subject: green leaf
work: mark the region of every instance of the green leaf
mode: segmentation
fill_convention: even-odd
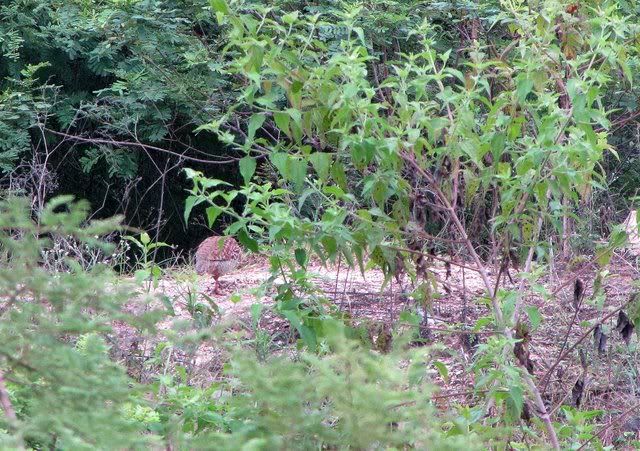
[[[504,314],[504,318],[510,318],[514,311],[516,303],[519,297],[518,293],[514,291],[508,291],[502,293],[502,307]]]
[[[275,112],[274,115],[275,122],[277,127],[288,136],[291,136],[289,125],[290,121],[290,115],[286,113],[282,112]]]
[[[241,244],[252,252],[257,253],[259,250],[259,246],[257,241],[250,237],[244,228],[242,228],[237,232],[237,237]]]
[[[296,80],[292,83],[291,88],[291,92],[295,94],[295,93],[299,93],[302,89],[304,85],[304,83],[299,80]],[[299,121],[296,121],[298,124],[299,126]]]
[[[265,115],[261,114],[255,114],[251,116],[248,126],[248,131],[247,142],[253,142],[255,135],[256,131],[262,126],[265,120]]]
[[[541,323],[542,319],[542,317],[537,307],[533,306],[527,306],[525,309],[527,313],[529,320],[531,324],[531,329],[532,331],[537,329]]]
[[[366,44],[364,32],[362,28],[360,27],[354,27],[353,30],[357,35],[360,41],[363,46],[366,46]]]
[[[299,128],[302,128],[302,115],[300,111],[296,109],[290,108],[289,107],[286,111],[294,122]]]
[[[196,196],[189,196],[185,201],[185,208],[184,215],[185,223],[188,223],[189,221],[190,214],[194,206],[195,206],[202,202],[202,199]]]
[[[524,103],[528,94],[532,91],[534,84],[533,80],[526,78],[520,78],[517,83],[516,92],[517,98],[520,103]]]
[[[210,178],[202,178],[199,182],[202,188],[207,189],[215,187],[222,185],[227,186],[232,186],[230,183],[222,181],[222,180]]]
[[[283,316],[287,319],[292,326],[299,332],[302,339],[305,344],[311,351],[315,351],[317,345],[316,336],[315,332],[310,328],[302,323],[298,312],[290,309],[287,309],[282,311]]]
[[[307,261],[307,254],[305,250],[306,249],[299,248],[295,250],[295,258],[298,264],[302,267],[306,267]]]
[[[306,176],[307,168],[307,161],[299,159],[295,157],[290,157],[288,163],[288,175],[296,190],[297,191],[301,191],[303,187]]]
[[[222,212],[222,209],[216,206],[211,206],[206,209],[206,211],[207,219],[209,227],[212,227],[218,217]]]
[[[449,375],[447,366],[443,363],[439,361],[434,361],[433,364],[436,368],[443,379],[446,383],[448,383]]]
[[[143,232],[140,236],[140,242],[144,245],[145,245],[149,244],[151,240],[149,234],[145,232]]]
[[[337,243],[335,238],[331,236],[326,236],[321,239],[321,241],[325,250],[330,258],[332,258],[336,255],[337,251]]]
[[[317,174],[321,182],[324,183],[328,177],[329,173],[329,169],[331,164],[331,154],[321,152],[317,152],[312,154],[309,158],[313,167]]]
[[[265,306],[261,303],[253,303],[250,309],[252,318],[253,329],[254,327],[254,330],[257,326],[262,315],[263,310]]]
[[[313,352],[315,352],[317,345],[317,339],[315,331],[307,326],[301,325],[298,330],[303,341],[308,348]]]
[[[288,173],[287,169],[288,155],[282,152],[278,152],[270,155],[270,159],[272,163],[276,168],[280,174],[283,178],[288,179]]]
[[[308,188],[300,195],[298,202],[298,210],[302,210],[303,207],[308,197],[316,192],[314,189]]]
[[[406,323],[408,323],[415,327],[419,327],[421,319],[419,315],[413,312],[406,310],[400,313],[399,317],[399,321]],[[437,362],[440,363],[442,362]]]
[[[157,280],[161,278],[163,273],[161,268],[159,266],[155,265],[151,267],[151,274],[154,280]]]
[[[509,413],[512,421],[516,421],[520,418],[522,411],[524,402],[523,391],[520,387],[516,386],[512,386],[509,391],[509,395],[506,402]]]
[[[299,11],[296,10],[283,16],[282,15],[282,20],[285,24],[290,25],[294,24],[297,20],[299,15]]]
[[[370,164],[375,155],[376,150],[376,146],[374,141],[370,139],[366,139],[361,142],[352,144],[351,152],[352,158],[353,163],[358,169],[363,170],[366,166]]]
[[[147,269],[140,269],[135,271],[134,276],[135,280],[139,283],[149,279],[151,276],[151,271]]]
[[[332,166],[331,175],[333,179],[340,188],[344,191],[348,190],[346,173],[345,173],[343,165],[336,160]]]
[[[220,13],[227,14],[229,13],[229,9],[227,4],[225,0],[210,0],[210,4],[214,11]]]
[[[257,164],[255,158],[248,156],[244,156],[239,162],[239,169],[244,181],[245,185],[248,185],[252,178],[255,172],[256,166]]]

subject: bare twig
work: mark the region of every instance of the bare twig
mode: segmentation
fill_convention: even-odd
[[[237,162],[239,158],[232,158],[214,161],[197,158],[166,149],[138,142],[122,141],[111,139],[90,138],[59,132],[45,127],[46,131],[52,134],[63,137],[66,139],[93,144],[100,144],[111,145],[117,147],[133,147],[160,152],[175,156],[186,160],[206,164],[229,164]]]
[[[595,328],[602,325],[606,321],[611,318],[625,308],[636,299],[634,295],[629,300],[620,307],[614,310],[597,322],[582,335],[573,345],[563,352],[560,353],[552,365],[542,378],[540,383],[543,384],[543,394],[546,390],[546,386],[548,385],[548,381],[551,375],[559,363],[577,347],[581,343],[588,337],[589,337]]]

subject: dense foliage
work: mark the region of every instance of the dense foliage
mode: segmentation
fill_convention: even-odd
[[[218,43],[217,31],[211,27],[212,18],[202,2],[145,1],[139,2],[27,1],[3,2],[0,8],[0,28],[2,55],[0,59],[0,168],[3,172],[4,188],[19,190],[37,198],[41,209],[45,198],[58,193],[74,193],[89,200],[102,216],[124,214],[128,223],[151,229],[178,242],[189,243],[184,237],[185,224],[180,222],[183,197],[179,170],[185,161],[215,170],[218,175],[234,180],[227,168],[220,169],[219,162],[234,163],[212,136],[194,135],[193,129],[225,105],[224,83],[213,65],[201,61],[206,51],[202,41]]]
[[[603,319],[585,325],[599,354],[610,331],[600,327],[616,316],[621,330],[640,330],[640,308],[635,296],[621,306],[608,304],[604,286],[613,254],[626,240],[617,209],[634,200],[637,179],[637,6],[630,2],[485,1],[471,2],[382,0],[373,2],[218,0],[12,0],[0,4],[0,334],[0,444],[19,449],[280,449],[343,448],[370,449],[601,448],[600,411],[582,411],[578,401],[550,405],[543,395],[562,355],[582,361],[584,383],[587,366],[584,348],[564,347],[583,301]],[[216,301],[198,289],[194,273],[175,272],[176,291],[163,290],[160,254],[174,250],[166,242],[191,246],[210,229],[236,236],[246,250],[268,256],[271,276],[256,293],[275,302],[251,306],[251,324],[222,322]],[[461,265],[478,274],[482,287],[468,300],[487,309],[475,324],[461,323],[461,340],[485,337],[463,360],[474,377],[470,405],[441,404],[435,383],[449,380],[448,368],[439,358],[453,353],[435,344],[425,346],[434,302],[450,288],[437,273],[434,261]],[[371,325],[340,310],[315,284],[309,269],[312,260],[360,271],[381,270],[385,285],[404,279],[408,309],[395,324]],[[570,268],[579,250],[596,270],[590,299],[575,277],[574,315],[557,362],[542,376],[534,371],[527,347],[544,319],[531,298],[559,304],[558,291],[546,284],[559,255]],[[290,340],[277,354],[261,321],[269,309],[291,329]],[[203,372],[195,363],[202,346],[216,349],[216,361]],[[135,234],[120,222],[150,231]],[[115,270],[135,275],[124,282]]]
[[[89,200],[102,217],[124,213],[127,223],[154,230],[159,238],[186,245],[192,244],[180,215],[186,184],[179,171],[185,164],[235,184],[241,181],[236,160],[240,156],[232,147],[224,146],[209,132],[195,133],[197,127],[226,112],[235,101],[234,80],[225,73],[222,52],[228,42],[225,29],[217,24],[212,8],[206,1],[68,1],[14,0],[0,5],[0,105],[0,166],[4,188],[23,190],[36,198],[72,193]],[[367,49],[367,80],[376,87],[388,78],[400,53],[414,51],[419,42],[414,33],[426,18],[430,20],[432,47],[442,54],[451,48],[448,67],[465,73],[475,45],[485,60],[512,56],[513,46],[519,42],[518,25],[503,22],[502,14],[519,3],[482,2],[459,5],[454,2],[404,2],[387,0],[359,6],[355,3],[281,1],[270,4],[274,8],[305,15],[320,14],[323,22],[316,35],[330,53],[338,51],[348,29],[337,23],[347,13]],[[624,159],[607,158],[603,163],[616,189],[604,202],[603,218],[610,221],[624,202],[615,193],[634,196],[635,97],[633,46],[623,45],[606,57],[626,60],[608,85],[602,108],[613,112],[614,136],[610,139]],[[633,3],[619,2],[610,6],[584,3],[573,13],[554,18],[566,5],[549,6],[543,14],[547,23],[547,41],[557,47],[548,56],[563,77],[570,62],[583,65],[582,49],[605,35],[582,22],[594,6],[604,11],[613,8],[619,18],[636,14]],[[633,34],[633,22],[610,27],[621,36]],[[536,77],[520,82],[523,91]],[[243,7],[259,6],[261,2],[246,2]],[[245,127],[242,115],[234,128]]]
[[[167,314],[155,308],[142,315],[123,314],[122,306],[145,291],[144,285],[118,282],[108,265],[99,265],[87,271],[70,258],[68,271],[51,273],[38,265],[42,251],[50,248],[54,235],[72,235],[90,246],[110,247],[96,237],[111,231],[117,222],[93,222],[83,227],[88,206],[60,198],[47,205],[36,223],[29,216],[29,208],[23,199],[11,199],[0,204],[0,243],[3,252],[0,269],[0,287],[3,291],[0,356],[0,405],[2,412],[0,442],[4,449],[138,449],[163,443],[183,449],[265,449],[282,448],[291,440],[303,448],[322,446],[407,446],[456,448],[471,441],[464,417],[447,425],[436,419],[429,401],[431,391],[428,375],[435,370],[428,350],[401,350],[381,357],[345,339],[341,324],[334,322],[330,356],[301,353],[296,363],[282,357],[259,363],[255,355],[232,348],[226,378],[212,387],[201,389],[188,385],[188,369],[178,367],[174,376],[160,372],[153,383],[142,387],[124,371],[132,365],[118,358],[121,337],[113,326],[127,324],[157,345],[161,365],[163,351],[185,345],[174,334],[163,334],[154,327]],[[326,423],[332,417],[338,424]]]
[[[358,8],[329,17],[293,12],[280,16],[271,9],[254,7],[250,13],[236,13],[224,1],[213,2],[219,22],[231,29],[224,72],[237,81],[238,101],[220,117],[201,128],[217,131],[221,139],[247,154],[239,163],[245,186],[237,191],[222,189],[220,182],[190,171],[195,186],[187,203],[187,216],[195,203],[208,202],[207,214],[211,225],[223,211],[237,220],[227,229],[251,249],[267,242],[274,274],[289,274],[288,283],[278,288],[277,308],[294,325],[309,348],[315,349],[319,340],[327,339],[323,324],[332,315],[321,300],[311,306],[304,275],[309,255],[365,270],[365,264],[381,267],[388,279],[406,271],[413,281],[412,298],[427,311],[441,288],[424,255],[436,242],[451,254],[465,254],[484,282],[485,300],[491,307],[491,321],[483,325],[502,334],[489,342],[475,369],[490,404],[496,403],[519,417],[524,411],[523,393],[527,392],[546,429],[548,443],[558,449],[560,440],[534,380],[531,363],[521,341],[538,325],[540,316],[535,308],[525,309],[527,288],[551,300],[554,296],[537,282],[553,259],[553,247],[569,258],[575,208],[588,201],[604,179],[599,164],[610,147],[605,131],[611,126],[605,107],[606,94],[617,83],[631,83],[629,42],[635,30],[611,5],[585,11],[550,2],[536,11],[524,4],[504,3],[491,24],[503,31],[505,43],[486,48],[471,40],[456,65],[451,49],[437,50],[438,26],[426,19],[408,33],[412,50],[396,54],[383,79],[369,77],[369,68],[377,63],[358,20]],[[501,275],[512,264],[525,266],[518,285],[510,290],[498,288]],[[599,264],[605,269],[615,247],[624,242],[624,234],[616,228],[608,245],[597,250]],[[346,32],[337,47],[328,45],[321,30],[337,24]],[[281,181],[271,184],[255,171],[267,159]],[[239,197],[246,199],[244,211],[236,214],[230,202]],[[237,130],[237,116],[245,118],[247,129]],[[498,283],[489,279],[491,267],[498,268]],[[512,390],[505,399],[502,392],[505,386]],[[620,73],[626,77],[620,80],[611,76]]]

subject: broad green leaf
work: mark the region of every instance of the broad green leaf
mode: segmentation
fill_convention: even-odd
[[[190,168],[184,168],[183,171],[188,179],[194,179],[202,176],[202,173],[198,171],[196,171]]]
[[[253,303],[250,309],[252,318],[253,327],[256,328],[262,315],[262,313],[264,309],[264,304],[260,303]]]
[[[298,210],[302,210],[303,207],[308,197],[316,192],[314,188],[307,188],[309,189],[305,189],[303,193],[299,197],[297,205],[298,205]]]
[[[292,108],[288,108],[286,111],[297,126],[301,129],[302,127],[302,115],[300,111],[296,109]]]
[[[299,313],[295,311],[290,309],[287,305],[282,305],[281,313],[282,313],[292,326],[299,330],[302,325],[302,322],[299,316]]]
[[[515,308],[516,303],[520,295],[515,291],[507,291],[501,293],[500,296],[502,299],[502,303],[503,313],[505,318],[510,318],[512,315]]]
[[[497,172],[496,177],[500,179],[507,180],[509,180],[511,176],[511,166],[509,163],[499,162],[497,165]]]
[[[199,182],[202,188],[206,189],[219,186],[221,185],[226,186],[232,186],[230,183],[222,181],[222,180],[210,178],[203,178],[199,180]]]
[[[307,261],[307,254],[305,250],[301,248],[297,248],[295,251],[295,258],[298,264],[302,267],[306,267]]]
[[[290,127],[289,128],[290,119],[290,115],[286,113],[280,112],[274,112],[274,119],[277,127],[288,136],[291,136]]]
[[[212,227],[219,215],[222,213],[222,209],[218,207],[219,206],[212,205],[205,210],[207,216],[207,220],[209,227]]]
[[[274,153],[269,156],[271,161],[277,169],[280,174],[283,178],[288,179],[288,170],[287,172],[288,164],[287,166],[288,158],[288,154],[281,152],[277,152],[279,153]]]
[[[366,42],[364,32],[362,28],[360,27],[354,27],[353,30],[357,35],[360,41],[363,46],[366,46]]]
[[[533,306],[527,306],[525,309],[527,313],[529,320],[531,324],[531,330],[533,331],[537,329],[541,323],[542,319],[542,317],[537,307]]]
[[[220,13],[227,14],[229,13],[229,9],[227,4],[225,0],[210,0],[210,4],[214,11]]]
[[[257,241],[250,237],[244,228],[241,228],[237,233],[237,237],[241,244],[252,252],[256,253],[259,252],[259,246]]]
[[[399,317],[399,321],[406,323],[408,323],[415,327],[419,326],[421,319],[419,315],[411,311],[405,310],[400,313]]]
[[[346,173],[345,173],[343,165],[339,161],[335,161],[332,166],[331,171],[331,175],[333,179],[340,188],[344,191],[348,190]]]
[[[375,155],[376,148],[374,142],[367,139],[352,145],[351,150],[352,161],[354,165],[358,170],[363,170],[370,164],[372,160]]]
[[[164,294],[163,294],[159,296],[162,303],[166,309],[168,314],[172,316],[175,316],[175,312],[172,301],[170,297]]]
[[[522,411],[524,403],[524,399],[523,392],[522,388],[516,386],[512,386],[509,390],[509,395],[506,402],[509,412],[512,421],[516,421],[520,418]]]
[[[245,185],[248,185],[254,175],[257,163],[255,158],[248,156],[244,156],[239,162],[239,169],[244,181]]]
[[[283,16],[282,15],[282,20],[285,24],[290,25],[294,24],[297,20],[299,16],[299,11],[296,10]]]
[[[303,325],[298,329],[303,341],[310,351],[315,352],[317,347],[317,339],[315,331],[307,326]]]
[[[254,114],[250,119],[248,126],[248,133],[247,142],[253,142],[255,135],[256,131],[262,126],[265,120],[265,115],[261,114]]]
[[[307,168],[307,161],[294,157],[289,157],[288,164],[287,173],[288,177],[294,185],[296,191],[300,192],[304,186],[306,176]]]
[[[195,206],[203,202],[203,198],[196,196],[189,196],[185,201],[185,208],[184,215],[185,223],[188,223],[189,221],[190,214],[194,206]]]
[[[329,173],[329,169],[331,164],[331,155],[327,153],[317,152],[312,154],[309,158],[314,169],[318,175],[321,182],[324,183],[328,177]]]
[[[138,282],[143,282],[147,280],[151,277],[151,271],[148,269],[140,269],[135,271],[134,276],[135,280]]]
[[[534,86],[533,80],[523,77],[519,77],[521,78],[517,81],[516,92],[517,98],[520,103],[524,103],[528,95],[532,90]]]
[[[329,258],[333,258],[336,255],[337,251],[337,243],[334,237],[328,236],[326,236],[321,239],[323,246],[329,257]]]

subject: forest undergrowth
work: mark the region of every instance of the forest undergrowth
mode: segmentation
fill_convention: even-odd
[[[640,325],[637,192],[639,135],[637,96],[639,9],[633,2],[599,0],[590,2],[494,0],[463,3],[383,0],[377,2],[206,0],[11,0],[0,5],[0,447],[4,449],[270,449],[610,449],[640,447],[638,336]],[[195,264],[192,249],[210,235],[227,235],[233,253],[211,248],[213,260],[239,266],[216,283]]]

